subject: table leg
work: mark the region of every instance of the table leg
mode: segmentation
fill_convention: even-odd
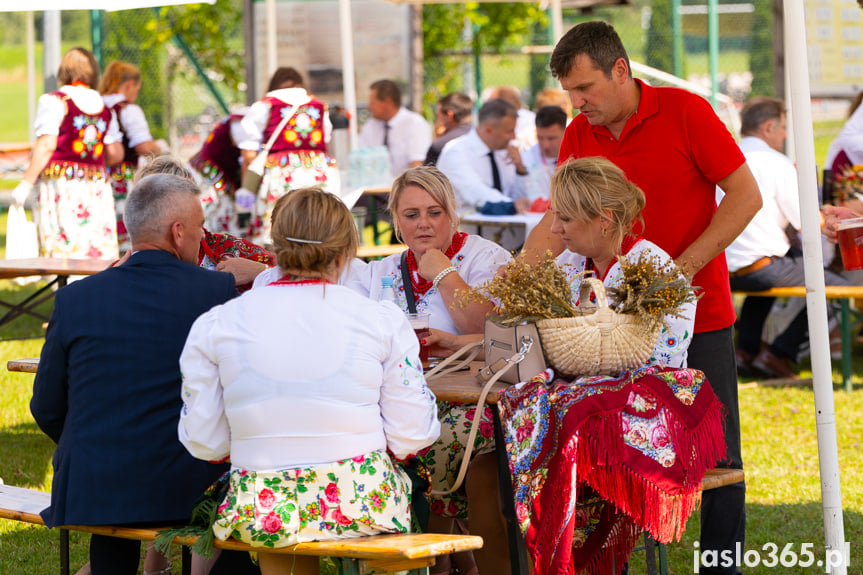
[[[65,529],[60,529],[60,569],[61,575],[70,575],[69,545],[69,531]]]
[[[505,446],[505,441],[498,409],[494,405],[491,410],[493,415],[493,422],[497,456],[498,460],[498,470],[502,511],[506,520],[512,575],[528,575],[530,571],[528,564],[527,550],[516,517],[511,476]]]
[[[62,277],[65,283],[66,276],[57,276],[57,277],[28,297],[23,301],[13,306],[0,320],[0,326],[26,313],[41,319],[45,317],[34,313],[32,308],[53,297],[54,293],[44,294],[56,284],[59,283]]]
[[[842,347],[842,374],[843,382],[846,392],[852,392],[852,387],[851,375],[852,369],[852,330],[850,314],[850,303],[848,298],[841,298],[841,312],[840,323]]]

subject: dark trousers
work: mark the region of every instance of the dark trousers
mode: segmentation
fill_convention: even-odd
[[[717,466],[742,469],[742,463],[736,365],[733,338],[733,326],[724,329],[694,334],[688,350],[688,367],[704,371],[715,393],[727,410],[725,437],[728,457]],[[734,550],[737,541],[743,549],[745,538],[745,482],[705,491],[702,499],[700,549],[702,553],[709,550]],[[741,573],[737,567],[720,568],[702,568],[699,573],[719,573],[728,574]]]
[[[91,574],[96,575],[137,575],[141,551],[141,541],[93,534],[90,541],[90,558]]]
[[[802,256],[790,255],[777,258],[768,266],[746,275],[730,279],[731,290],[748,291],[763,291],[773,287],[800,286],[805,284]],[[765,322],[771,310],[775,298],[747,297],[743,304],[737,324],[738,330],[738,347],[753,355],[758,354],[761,348],[761,336]],[[795,317],[786,329],[776,337],[768,349],[775,355],[787,359],[795,359],[801,346],[808,338],[808,319],[805,306]],[[844,277],[829,270],[825,270],[825,285],[847,285],[850,283]]]
[[[91,574],[96,575],[137,575],[141,550],[141,541],[93,534],[90,540],[90,556]],[[253,563],[248,552],[240,551],[223,550],[211,571],[210,575],[260,575],[260,570],[257,565]],[[190,555],[184,547],[184,561],[190,560]]]

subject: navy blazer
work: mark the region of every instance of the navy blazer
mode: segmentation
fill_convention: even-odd
[[[199,315],[237,295],[232,274],[205,270],[157,249],[135,252],[125,264],[75,282],[57,291],[30,403],[31,412],[40,428],[58,444],[53,457],[54,474],[50,507],[41,512],[46,525],[101,525],[145,522],[160,523],[188,520],[194,501],[227,466],[215,465],[193,458],[178,440],[178,422],[182,406],[179,358],[192,323]]]

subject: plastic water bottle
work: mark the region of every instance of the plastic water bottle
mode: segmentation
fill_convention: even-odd
[[[395,292],[393,286],[393,278],[390,276],[385,276],[381,278],[382,284],[382,288],[378,300],[381,302],[388,301],[396,305]]]

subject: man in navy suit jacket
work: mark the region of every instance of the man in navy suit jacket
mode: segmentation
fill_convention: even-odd
[[[194,459],[178,441],[177,430],[182,403],[179,358],[192,323],[199,315],[237,295],[232,274],[205,270],[196,265],[204,218],[195,184],[176,176],[157,174],[141,179],[127,199],[124,217],[134,251],[127,262],[71,284],[57,292],[34,385],[30,409],[39,427],[58,444],[53,459],[54,474],[50,506],[41,513],[46,525],[159,525],[188,522],[194,501],[227,467]],[[141,542],[94,535],[89,546],[92,575],[137,573]]]

